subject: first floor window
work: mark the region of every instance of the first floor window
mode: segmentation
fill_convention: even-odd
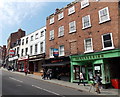
[[[53,24],[54,22],[54,18],[53,16],[50,20],[50,24]]]
[[[72,33],[76,31],[76,22],[74,21],[72,22],[70,22],[69,25],[69,33]]]
[[[59,37],[64,35],[64,26],[60,26],[62,27],[59,27],[58,33],[59,31],[58,36]]]
[[[72,7],[68,9],[68,15],[73,14],[75,11],[75,6],[72,6]]]
[[[35,46],[35,54],[37,54],[38,45],[36,43]]]
[[[28,48],[24,49],[26,50],[25,53],[26,56],[28,53]]]
[[[104,8],[100,10],[99,11],[99,23],[102,23],[110,20],[109,11],[108,7],[107,7],[105,8]]]
[[[83,29],[90,27],[91,27],[90,16],[91,15],[89,15],[82,17],[82,19]]]
[[[21,56],[23,56],[24,50],[23,48],[21,51]]]
[[[54,30],[51,30],[50,33],[50,40],[53,40],[54,38]]]
[[[50,48],[50,57],[53,57],[53,54],[54,48]]]
[[[40,51],[42,54],[43,50],[43,42],[41,42],[40,45]]]
[[[33,46],[30,46],[30,54],[32,55]]]
[[[64,55],[64,45],[61,45],[59,48],[59,54],[60,56]]]
[[[84,43],[85,47],[85,52],[88,52],[93,50],[92,45],[92,38],[87,38],[89,39],[85,39]]]
[[[110,33],[102,35],[103,47],[104,48],[110,48],[115,46],[113,46],[112,33]]]
[[[86,7],[89,6],[89,0],[82,0],[81,3],[81,9]]]

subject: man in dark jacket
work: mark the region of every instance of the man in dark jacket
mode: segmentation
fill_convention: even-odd
[[[103,79],[101,79],[99,74],[98,73],[95,77],[95,81],[96,85],[95,83],[96,91],[97,93],[101,93],[100,92],[99,86],[101,85],[101,80]]]

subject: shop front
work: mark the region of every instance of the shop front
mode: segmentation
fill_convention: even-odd
[[[115,59],[120,58],[120,49],[117,50],[113,50],[107,51],[98,52],[89,54],[80,55],[70,56],[71,62],[71,82],[78,82],[78,77],[77,73],[78,73],[82,72],[84,76],[85,80],[83,80],[87,83],[90,83],[93,78],[96,74],[99,74],[102,79],[102,82],[103,86],[107,87],[111,83],[111,79],[113,78],[116,73],[117,75],[118,80],[119,78],[119,77],[117,73],[119,72],[115,70],[120,67],[118,65],[118,64],[120,65],[118,61]],[[117,67],[113,70],[110,68],[114,67],[115,66]]]
[[[23,72],[27,70],[29,70],[29,56],[26,56],[18,58],[18,70],[19,72]]]
[[[60,79],[59,78],[60,75],[61,79],[62,80],[69,81],[70,79],[70,58],[68,57],[55,57],[57,58],[46,59],[44,65],[43,63],[42,67],[45,68],[46,72],[48,69],[52,69],[52,78]]]
[[[18,58],[17,54],[16,56],[9,58],[9,63],[10,65],[8,66],[13,66],[14,70],[17,70],[18,64],[17,65]]]
[[[37,55],[29,56],[29,70],[30,72],[38,75],[40,73],[43,73],[41,72],[42,70],[42,65],[44,62],[45,57],[45,53]],[[40,74],[40,75],[41,75],[42,74]]]

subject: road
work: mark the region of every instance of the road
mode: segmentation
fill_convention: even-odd
[[[79,90],[66,87],[50,83],[40,80],[34,79],[29,77],[16,74],[6,71],[2,71],[2,95],[16,95],[16,96],[17,97],[17,95],[52,95],[52,96],[55,95],[61,96],[66,95],[91,95],[87,92],[81,91]]]
[[[28,97],[26,96],[31,97],[49,97],[47,96],[52,97],[81,97],[79,96],[83,97],[84,94],[85,97],[88,96],[92,97],[94,96],[96,97],[96,95],[91,94],[91,93],[80,90],[70,88],[63,86],[62,86],[52,83],[47,82],[43,80],[39,80],[31,78],[30,77],[21,75],[6,71],[2,71],[2,73],[1,72],[0,74],[2,74],[2,79],[1,77],[0,76],[0,80],[1,78],[2,80],[0,86],[1,88],[2,86],[2,94],[3,96],[1,97]],[[98,97],[106,97],[106,95],[100,96]],[[113,97],[112,95],[111,97]]]

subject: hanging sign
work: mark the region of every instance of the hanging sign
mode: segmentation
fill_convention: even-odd
[[[15,50],[10,50],[9,53],[9,55],[15,55]]]
[[[59,50],[55,48],[54,48],[53,52],[53,56],[56,57],[60,56],[59,55]]]

